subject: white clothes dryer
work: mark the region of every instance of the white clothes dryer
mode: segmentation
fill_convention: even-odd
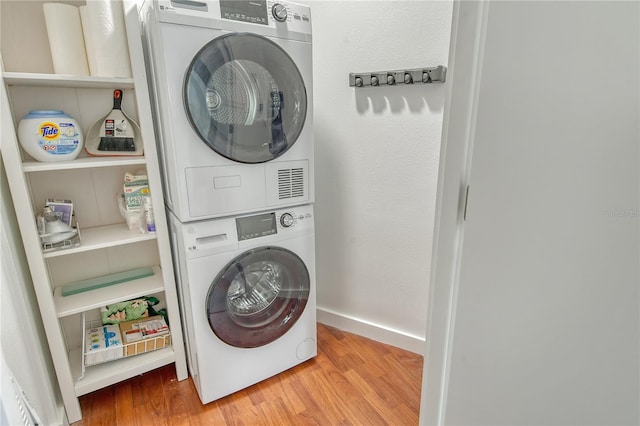
[[[289,205],[313,203],[312,54],[310,8],[285,1],[259,0],[147,0],[142,10],[146,53],[155,107],[155,123],[168,207],[182,222],[227,216]]]
[[[169,213],[176,270],[185,334],[189,369],[202,402],[207,403],[259,382],[314,357],[317,353],[316,332],[314,220],[312,205],[305,205],[241,216],[185,223],[181,223],[173,214]]]

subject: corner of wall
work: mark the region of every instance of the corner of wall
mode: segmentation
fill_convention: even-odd
[[[418,354],[423,355],[425,344],[424,338],[413,335],[362,319],[333,311],[329,309],[317,306],[317,322],[365,337],[376,341],[396,347]]]

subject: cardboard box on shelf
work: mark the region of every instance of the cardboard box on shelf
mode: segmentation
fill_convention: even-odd
[[[170,331],[163,316],[153,316],[146,318],[124,322],[119,324],[124,346],[124,356],[130,356],[168,347],[171,343]]]

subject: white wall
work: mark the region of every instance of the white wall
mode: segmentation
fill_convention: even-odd
[[[640,65],[640,4],[636,2],[546,2],[494,1],[485,3],[459,2],[460,20],[457,28],[451,102],[444,150],[448,154],[443,163],[445,192],[440,193],[441,212],[437,266],[439,273],[434,281],[436,313],[448,304],[449,315],[434,315],[425,365],[421,424],[474,425],[637,425],[640,421],[640,322],[639,217]],[[467,182],[470,186],[466,221],[460,223],[458,236],[448,225],[461,208],[456,195]],[[448,171],[464,160],[466,144],[472,149],[468,181]],[[446,251],[460,234],[462,246],[456,255]],[[480,21],[484,30],[474,34],[467,30]],[[448,269],[459,274],[443,281]],[[444,348],[438,347],[444,333],[448,333]],[[433,385],[446,377],[437,390]],[[474,8],[481,19],[474,20]]]
[[[348,73],[447,65],[452,5],[450,1],[330,1],[306,0],[312,9],[314,56],[314,114],[316,157],[316,221],[318,317],[320,321],[418,352],[424,340],[435,199],[445,86],[441,84],[356,89],[348,86]]]
[[[1,354],[6,364],[37,412],[44,425],[63,424],[65,419],[62,402],[36,300],[13,207],[3,164],[0,161],[0,217],[1,260],[0,273],[0,320]],[[3,404],[15,402],[13,389],[3,387],[2,392]]]

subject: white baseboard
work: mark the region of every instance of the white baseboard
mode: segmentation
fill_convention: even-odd
[[[317,307],[317,322],[365,337],[383,343],[390,345],[415,353],[423,355],[425,348],[425,339],[420,337],[386,327],[381,325],[332,311],[322,307]]]

